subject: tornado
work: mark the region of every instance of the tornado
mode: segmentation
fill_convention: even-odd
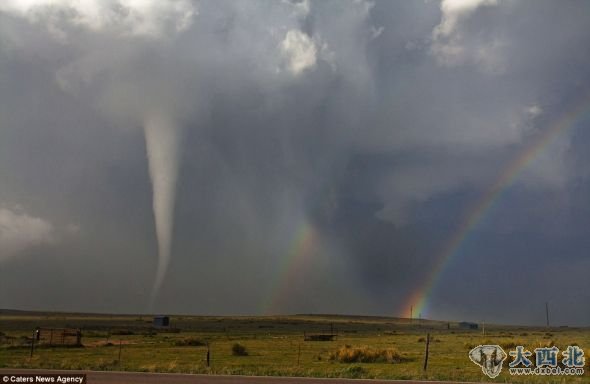
[[[162,114],[155,114],[145,119],[144,129],[149,170],[153,193],[153,210],[158,249],[158,261],[156,274],[150,298],[150,308],[152,308],[167,271],[171,256],[171,248],[174,220],[174,214],[179,157],[180,129],[169,116]]]

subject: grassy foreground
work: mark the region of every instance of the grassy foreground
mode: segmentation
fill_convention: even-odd
[[[373,317],[306,315],[275,317],[215,317],[171,316],[171,331],[151,329],[151,317],[136,316],[9,312],[0,312],[0,368],[28,368],[75,369],[258,375],[441,380],[496,382],[577,382],[590,383],[590,328],[544,328],[501,326],[486,326],[486,336],[479,330],[462,330],[456,323]],[[540,346],[555,345],[562,350],[573,344],[579,345],[587,355],[584,375],[575,377],[540,376],[518,377],[509,375],[507,368],[510,357],[506,360],[501,375],[491,380],[468,357],[468,351],[478,344],[499,344],[508,352],[516,345],[523,345],[530,350]],[[82,328],[82,347],[38,347],[30,359],[30,338],[36,326]],[[338,336],[332,341],[304,341],[304,334],[330,333],[332,329]],[[431,334],[430,355],[427,373],[422,370],[426,333]],[[210,347],[210,367],[206,366],[207,342]]]

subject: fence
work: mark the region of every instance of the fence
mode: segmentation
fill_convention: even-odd
[[[70,328],[37,328],[35,332],[35,344],[40,345],[50,345],[54,346],[59,345],[81,346],[81,342],[82,334],[80,329]]]

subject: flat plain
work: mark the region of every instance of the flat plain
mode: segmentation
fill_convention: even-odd
[[[462,329],[458,323],[400,318],[329,315],[251,316],[220,317],[214,316],[170,316],[170,328],[153,328],[151,315],[109,315],[66,313],[25,312],[0,310],[0,368],[15,368],[217,374],[267,376],[358,378],[373,379],[399,379],[486,382],[531,382],[535,383],[590,382],[590,370],[587,356],[584,376],[510,376],[507,367],[510,357],[506,360],[501,374],[495,379],[488,378],[468,357],[469,349],[481,344],[496,344],[502,346],[507,353],[519,344],[532,351],[536,348],[555,345],[562,351],[569,345],[577,345],[588,353],[590,349],[590,328],[486,325],[484,329]],[[79,328],[82,332],[82,346],[36,345],[31,358],[31,341],[35,327],[50,328]],[[336,335],[331,341],[309,341],[310,335]],[[425,340],[430,335],[428,367],[424,372]],[[209,349],[209,367],[206,359]]]

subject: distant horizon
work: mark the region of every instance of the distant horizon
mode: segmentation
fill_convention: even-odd
[[[309,316],[314,317],[357,318],[394,319],[411,321],[415,320],[417,325],[419,321],[438,323],[459,323],[463,322],[474,323],[479,325],[494,326],[526,327],[543,328],[548,328],[543,324],[514,324],[495,322],[491,323],[466,319],[458,320],[452,320],[420,318],[413,318],[383,315],[373,314],[353,314],[331,313],[303,313],[281,314],[227,314],[223,315],[215,314],[166,313],[157,312],[153,313],[121,313],[66,311],[50,310],[44,310],[0,308],[0,315],[6,315],[6,312],[20,312],[32,314],[79,315],[118,316],[158,316],[183,317],[243,318],[262,318],[285,317],[302,317]],[[584,325],[550,324],[549,328],[590,328],[590,324]]]

